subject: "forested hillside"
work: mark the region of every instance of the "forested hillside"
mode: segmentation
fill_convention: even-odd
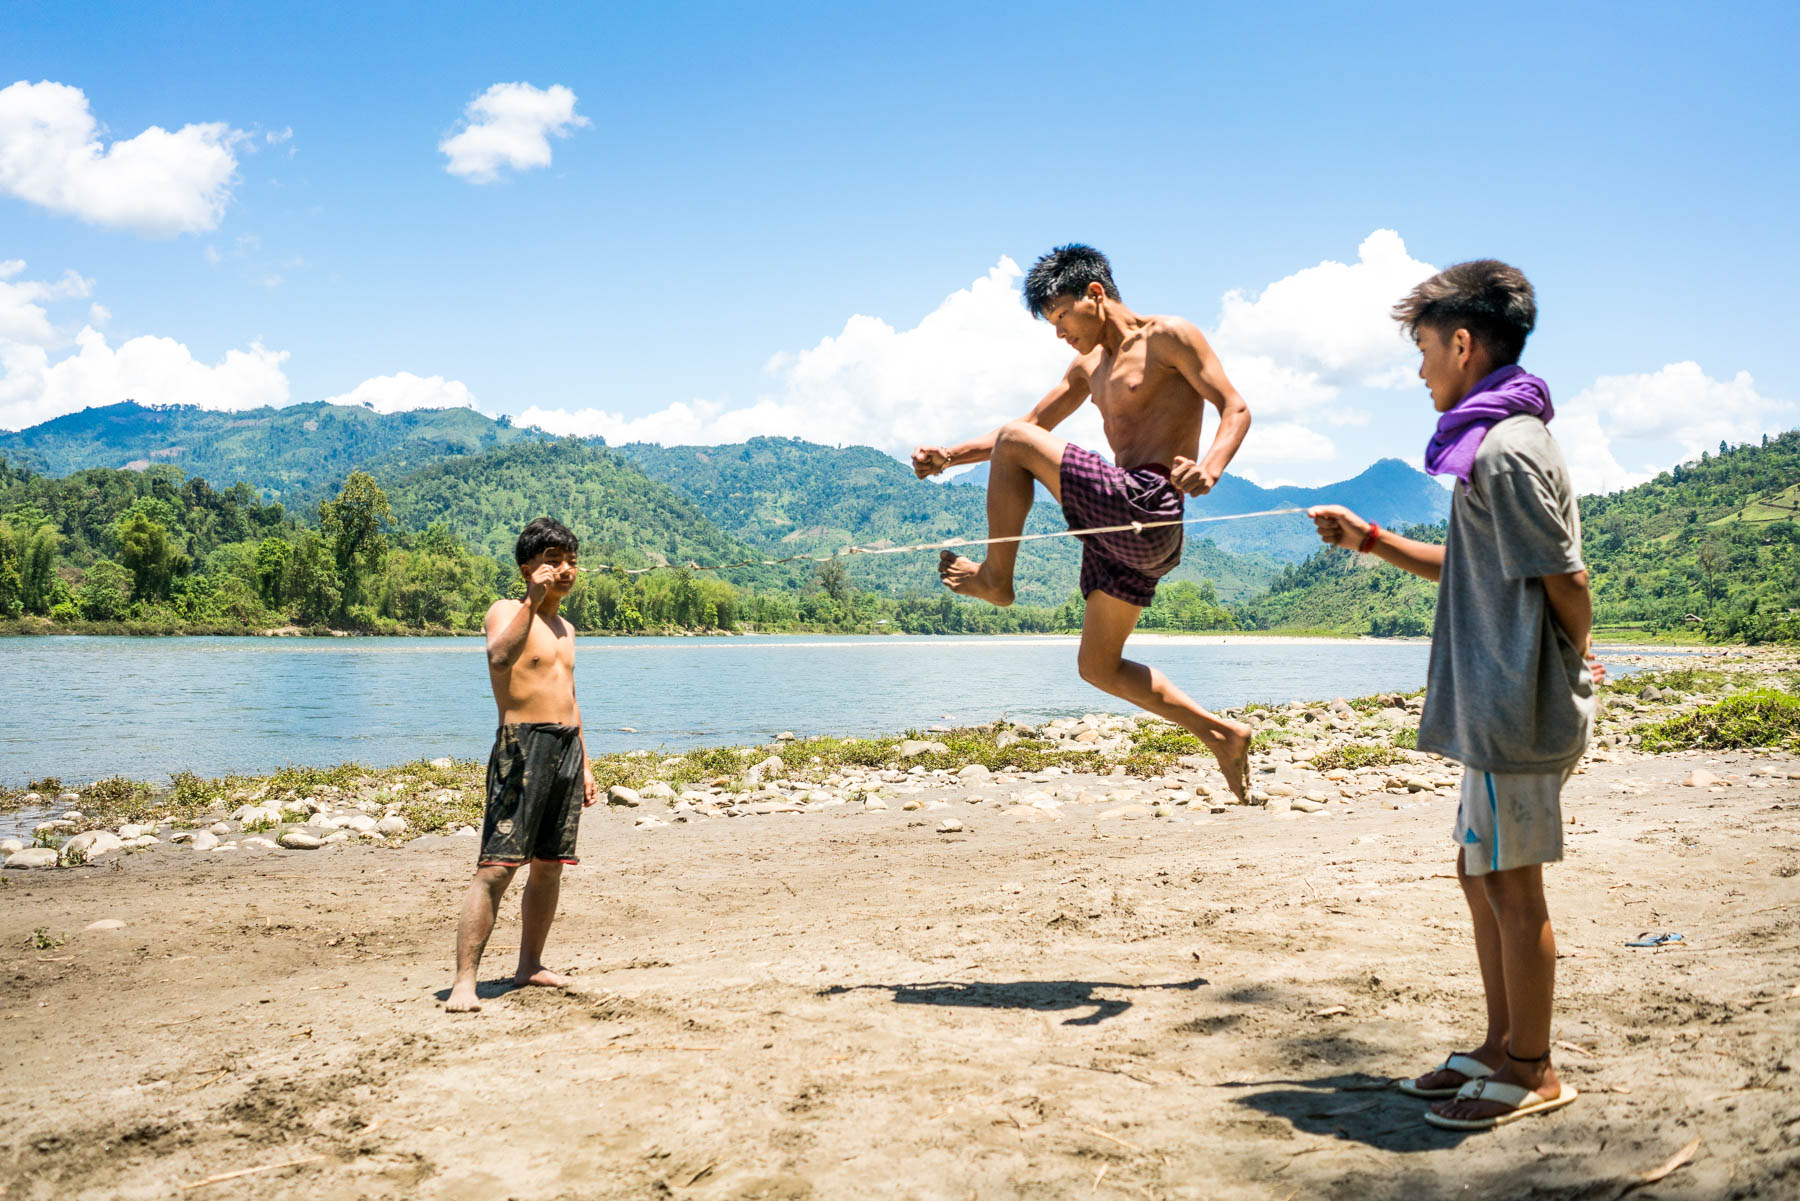
[[[1790,640],[1799,636],[1800,582],[1800,430],[1759,443],[1721,447],[1633,489],[1581,498],[1584,560],[1590,572],[1598,625],[1617,633],[1692,630],[1716,640]],[[1386,565],[1342,551],[1321,551],[1273,584],[1269,594],[1241,608],[1246,623],[1265,629],[1324,629],[1356,633],[1427,632],[1435,603],[1435,588]]]
[[[247,481],[268,499],[314,504],[335,492],[352,470],[362,469],[390,479],[435,462],[519,441],[546,439],[540,431],[519,429],[466,408],[380,414],[364,407],[311,403],[226,413],[189,406],[147,407],[128,401],[70,414],[19,432],[0,432],[0,458],[44,474],[60,476],[84,469],[171,465],[221,486]]]

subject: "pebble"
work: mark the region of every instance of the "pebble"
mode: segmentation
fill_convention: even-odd
[[[965,766],[956,773],[957,777],[966,783],[973,784],[980,784],[987,783],[991,778],[992,774],[986,766],[977,763],[973,763]]]
[[[378,824],[376,819],[366,814],[359,813],[346,816],[338,819],[339,828],[363,833],[374,831]]]
[[[213,824],[208,828],[209,832],[217,836],[224,836],[229,835],[235,832],[232,826],[228,822],[221,821]]]
[[[928,753],[936,753],[947,754],[950,749],[944,743],[936,741],[908,739],[902,741],[898,749],[899,757],[908,758]]]
[[[1325,803],[1304,798],[1290,801],[1293,810],[1306,813],[1315,813],[1326,809]]]
[[[283,833],[277,841],[282,848],[306,850],[319,849],[323,844],[319,837],[301,830],[291,830]]]
[[[863,805],[866,810],[884,810],[889,809],[886,801],[877,796],[869,796],[864,799]]]
[[[947,818],[939,822],[936,832],[943,833],[955,833],[964,831],[964,825],[959,819]]]
[[[142,825],[128,823],[119,827],[118,836],[126,842],[131,842],[145,833],[145,829]]]
[[[21,840],[14,838],[0,840],[0,854],[10,854],[24,849],[25,844]]]
[[[247,848],[260,849],[275,849],[278,844],[264,837],[254,835],[242,839],[239,845]]]
[[[374,830],[384,835],[395,835],[404,833],[408,828],[407,820],[402,816],[395,814],[386,816],[375,823]]]
[[[52,868],[58,865],[58,853],[55,849],[33,847],[19,850],[9,854],[4,863],[4,868]]]
[[[349,840],[350,836],[348,832],[343,830],[339,830],[323,838],[322,843],[326,845],[338,844]]]
[[[440,757],[429,761],[429,766],[440,769],[449,769],[454,767],[454,763],[452,759],[448,757]]]
[[[84,929],[90,931],[96,931],[115,930],[123,928],[126,924],[122,919],[100,919],[87,925]]]
[[[1694,769],[1682,782],[1684,786],[1700,788],[1710,787],[1719,783],[1719,777],[1712,772],[1705,769]]]
[[[607,804],[629,807],[638,807],[642,804],[641,796],[636,790],[620,785],[612,785],[607,790]]]
[[[1275,815],[1281,815],[1289,813],[1294,803],[1287,796],[1274,796],[1269,799],[1265,807],[1268,813]]]
[[[216,848],[221,844],[219,838],[209,830],[202,830],[194,833],[189,841],[193,850],[200,851],[209,851]]]
[[[674,789],[664,781],[653,781],[639,791],[641,797],[660,800],[674,800],[677,795]]]

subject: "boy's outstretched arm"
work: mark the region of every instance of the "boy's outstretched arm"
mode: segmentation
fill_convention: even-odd
[[[1369,551],[1390,564],[1434,582],[1440,578],[1444,557],[1443,545],[1420,542],[1402,537],[1382,528]],[[1318,533],[1324,543],[1361,551],[1371,532],[1371,523],[1341,505],[1321,505],[1307,510],[1307,516],[1313,519]]]
[[[1165,343],[1162,348],[1190,386],[1220,412],[1220,421],[1210,448],[1199,463],[1178,456],[1172,465],[1170,481],[1188,495],[1205,495],[1215,486],[1243,442],[1252,424],[1249,409],[1228,379],[1220,361],[1199,329],[1186,321],[1174,321],[1161,336]]]
[[[1076,410],[1089,397],[1090,383],[1085,358],[1076,358],[1060,382],[1023,419],[1046,430],[1052,429]],[[986,461],[990,458],[1000,430],[996,428],[977,438],[952,446],[920,446],[913,452],[912,463],[916,476],[923,479],[940,473],[949,467]]]

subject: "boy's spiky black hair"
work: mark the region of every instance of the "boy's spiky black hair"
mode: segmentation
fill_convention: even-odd
[[[1106,255],[1082,243],[1070,243],[1056,248],[1038,259],[1027,274],[1023,286],[1024,302],[1034,317],[1042,317],[1052,301],[1058,297],[1078,297],[1084,295],[1090,283],[1099,282],[1109,299],[1120,299]]]
[[[521,567],[551,548],[559,548],[571,554],[577,554],[579,544],[576,535],[565,526],[554,519],[546,516],[534,520],[522,530],[515,545],[515,560]]]
[[[1502,261],[1487,259],[1454,264],[1420,284],[1393,308],[1393,317],[1415,338],[1421,325],[1446,335],[1461,327],[1489,348],[1497,367],[1517,363],[1537,316],[1534,289],[1522,272]]]

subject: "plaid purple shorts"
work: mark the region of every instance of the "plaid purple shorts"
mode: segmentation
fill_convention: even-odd
[[[1119,468],[1093,453],[1072,444],[1065,447],[1060,476],[1062,510],[1072,529],[1181,519],[1184,509],[1184,495],[1169,482],[1165,469],[1147,466],[1128,471]],[[1140,608],[1150,606],[1158,580],[1180,563],[1184,526],[1172,525],[1147,530],[1083,536],[1084,547],[1079,586],[1084,598],[1095,589]]]

